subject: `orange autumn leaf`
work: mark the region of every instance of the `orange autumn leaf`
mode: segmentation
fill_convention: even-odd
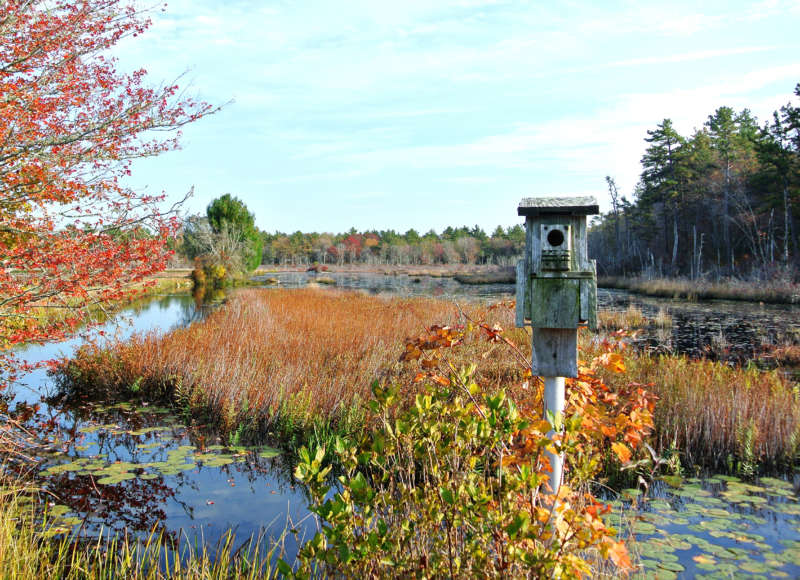
[[[632,454],[629,448],[625,444],[618,442],[612,444],[612,449],[622,463],[626,463],[630,461]]]
[[[611,372],[622,373],[626,370],[622,356],[618,353],[605,353],[595,358],[593,362],[594,367],[600,366]]]
[[[608,555],[616,566],[625,571],[631,570],[633,567],[626,547],[623,541],[611,542],[608,548]]]
[[[602,425],[601,427],[601,431],[603,435],[610,438],[611,437],[615,437],[617,433],[617,429],[615,427],[607,425]]]
[[[443,376],[439,375],[433,375],[432,377],[431,375],[431,380],[438,384],[442,386],[450,386],[451,382],[449,379]]]

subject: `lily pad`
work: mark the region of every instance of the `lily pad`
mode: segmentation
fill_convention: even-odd
[[[674,572],[679,573],[685,571],[685,567],[677,562],[660,562],[658,567]]]
[[[770,568],[762,562],[752,560],[748,560],[750,561],[744,562],[740,566],[740,568],[746,571],[754,573],[764,573],[769,572]]]
[[[128,472],[120,473],[103,477],[97,480],[97,483],[103,485],[113,485],[137,477],[132,473]]]
[[[758,480],[762,485],[768,488],[772,488],[793,489],[793,486],[790,482],[775,478],[769,477],[763,477]]]
[[[644,535],[654,534],[657,530],[656,526],[650,523],[642,521],[638,521],[633,524],[632,529],[634,533]]]
[[[683,480],[681,476],[677,475],[666,475],[659,478],[670,486],[674,488],[679,488],[683,484]]]
[[[641,490],[637,488],[629,488],[621,491],[620,494],[624,499],[634,499],[638,497],[642,494]]]
[[[651,508],[656,510],[663,511],[671,510],[671,504],[664,500],[652,500],[647,503]]]

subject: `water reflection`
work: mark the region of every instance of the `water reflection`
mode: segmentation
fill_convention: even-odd
[[[252,278],[254,281],[266,284],[272,287],[296,288],[316,284],[330,285],[341,288],[362,290],[371,294],[385,294],[407,296],[430,296],[454,299],[463,298],[472,299],[508,297],[514,293],[514,284],[491,284],[469,285],[463,284],[451,278],[426,276],[388,275],[369,273],[326,272],[318,274],[311,272],[278,272]],[[277,280],[278,283],[268,284],[268,280]]]
[[[41,457],[41,484],[59,506],[62,521],[79,526],[82,534],[90,537],[101,529],[119,531],[126,529],[146,534],[155,529],[191,545],[199,541],[215,546],[229,529],[234,529],[240,544],[253,535],[280,536],[289,522],[305,536],[312,532],[305,495],[291,480],[291,466],[280,457],[260,457],[258,453],[226,448],[211,435],[189,428],[165,409],[119,405],[107,408],[87,405],[66,409],[55,408],[41,402],[55,390],[45,368],[38,368],[24,376],[14,386],[14,404],[39,406],[35,420],[40,433],[48,432],[57,445]],[[86,340],[124,340],[136,332],[166,332],[202,319],[211,306],[188,295],[169,295],[133,304],[120,313],[118,318],[64,342],[22,346],[16,354],[31,364],[70,355]],[[293,536],[285,544],[290,557],[298,547]]]
[[[192,543],[200,539],[212,545],[220,541],[228,529],[233,529],[242,542],[252,535],[280,536],[288,521],[305,536],[311,536],[313,523],[307,516],[307,499],[301,487],[295,487],[291,476],[292,466],[276,452],[226,446],[193,428],[188,428],[164,409],[121,405],[97,409],[87,406],[65,412],[61,423],[64,444],[60,452],[48,455],[41,467],[43,487],[59,504],[68,507],[65,517],[81,519],[81,533],[90,537],[102,529],[111,531],[162,532],[165,538]],[[292,554],[297,548],[294,538],[289,538],[287,548]]]

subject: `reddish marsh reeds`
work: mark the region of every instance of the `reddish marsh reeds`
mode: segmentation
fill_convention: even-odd
[[[796,460],[800,445],[800,393],[780,373],[731,367],[718,362],[691,359],[681,356],[651,356],[624,351],[626,371],[623,375],[603,375],[609,385],[633,382],[644,384],[660,398],[656,406],[654,445],[659,453],[680,452],[684,465],[697,465],[720,469],[751,469],[760,464],[764,466],[789,465]],[[590,346],[586,340],[585,350],[588,355],[596,346]]]
[[[194,413],[205,408],[218,426],[228,431],[243,427],[252,435],[260,436],[275,429],[292,430],[345,422],[361,411],[374,380],[411,372],[398,362],[406,337],[418,336],[431,324],[456,324],[463,321],[456,304],[440,300],[381,298],[356,293],[317,289],[297,290],[274,290],[246,289],[236,292],[227,303],[204,321],[165,335],[151,334],[134,338],[105,352],[93,347],[82,350],[66,368],[62,385],[71,395],[86,393],[113,395],[126,392],[134,384],[136,391],[147,396],[165,395]],[[495,357],[495,375],[499,375],[503,357]]]

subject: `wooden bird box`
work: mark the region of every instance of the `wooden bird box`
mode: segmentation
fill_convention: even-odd
[[[577,327],[582,326],[596,327],[596,268],[594,260],[587,258],[587,216],[599,213],[598,201],[592,196],[577,197],[545,197],[523,198],[518,208],[518,214],[526,218],[526,245],[525,256],[517,265],[517,300],[516,321],[517,327],[528,326],[533,327],[535,373],[544,376],[577,376]]]

